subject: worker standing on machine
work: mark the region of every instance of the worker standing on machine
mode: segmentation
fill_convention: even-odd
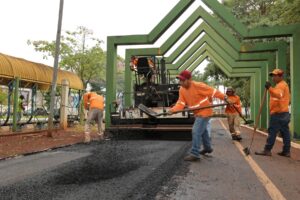
[[[168,112],[168,114],[172,114],[177,111],[181,110],[185,107],[194,108],[211,105],[210,99],[214,98],[218,98],[222,100],[226,100],[226,95],[202,82],[196,82],[192,80],[192,76],[190,71],[184,69],[177,77],[179,80],[180,87],[179,92],[179,98],[175,106],[171,108]],[[205,108],[207,109],[195,110],[194,113],[195,119],[192,130],[192,148],[190,154],[183,159],[186,161],[198,161],[200,158],[200,154],[210,153],[213,151],[209,137],[207,127],[207,125],[211,115],[213,114],[212,108]],[[200,145],[203,144],[203,149],[204,150],[200,151]]]
[[[84,141],[85,143],[89,143],[91,141],[90,130],[91,123],[94,119],[97,123],[98,127],[98,134],[100,137],[100,139],[103,139],[104,135],[103,134],[102,126],[102,122],[104,106],[104,100],[103,96],[98,94],[93,90],[90,91],[92,92],[87,92],[83,97],[84,103],[84,107],[87,111],[88,109],[88,116],[85,125]]]
[[[226,91],[226,95],[227,95],[229,100],[234,104],[230,105],[227,105],[225,111],[227,117],[229,129],[230,132],[232,137],[232,140],[235,140],[240,141],[242,138],[240,134],[241,134],[240,127],[240,118],[239,116],[241,112],[241,105],[240,98],[237,94],[236,96],[234,89],[232,87],[228,87]]]

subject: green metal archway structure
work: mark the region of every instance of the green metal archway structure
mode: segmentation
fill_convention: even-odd
[[[285,69],[287,65],[286,58],[288,49],[291,62],[290,68],[291,86],[291,104],[292,110],[291,129],[295,137],[300,137],[300,124],[294,123],[300,120],[300,106],[295,103],[299,101],[299,91],[295,90],[300,81],[294,78],[300,75],[300,70],[295,67],[300,64],[300,25],[277,26],[272,28],[266,27],[260,27],[249,30],[241,23],[216,0],[202,0],[212,11],[238,35],[238,38],[234,38],[230,32],[219,23],[217,19],[200,6],[191,15],[160,48],[141,49],[137,50],[131,49],[126,49],[126,64],[129,63],[129,55],[138,52],[134,55],[156,55],[163,56],[194,23],[201,18],[206,24],[202,23],[202,27],[196,29],[166,60],[170,71],[173,67],[174,73],[178,73],[177,71],[191,66],[174,65],[173,63],[178,56],[186,49],[201,32],[205,32],[206,36],[203,40],[202,46],[206,44],[205,48],[195,47],[195,50],[201,51],[200,55],[201,59],[194,60],[194,63],[200,62],[202,58],[209,56],[221,67],[224,72],[231,76],[244,77],[251,77],[251,98],[252,105],[259,105],[260,97],[263,83],[267,78],[268,71],[275,67]],[[194,3],[194,0],[181,0],[162,20],[148,35],[113,36],[107,37],[107,80],[116,80],[116,67],[117,47],[121,45],[152,44],[181,16],[184,11]],[[109,118],[110,112],[109,108],[116,95],[116,81],[107,81],[106,116],[107,126],[111,125],[110,124]],[[288,44],[282,41],[278,41],[257,43],[251,42],[252,39],[263,38],[276,38],[279,37],[290,37],[290,48],[288,48]],[[131,73],[126,66],[125,78],[126,82],[126,90],[131,90]],[[262,117],[261,125],[266,126],[268,114],[266,110]],[[253,89],[258,82],[256,79],[260,79],[259,91]],[[224,45],[233,48],[229,51],[222,49]],[[191,56],[185,59],[192,61]],[[257,106],[251,108],[257,111]],[[186,54],[182,57],[190,55]]]

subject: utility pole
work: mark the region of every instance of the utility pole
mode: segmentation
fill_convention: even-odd
[[[52,137],[53,122],[54,110],[54,105],[56,90],[57,82],[58,64],[59,57],[60,53],[60,47],[61,29],[62,24],[63,8],[64,0],[60,0],[59,15],[57,30],[56,41],[56,47],[55,52],[54,65],[53,76],[51,86],[51,91],[50,108],[48,122],[48,132],[47,136],[50,137]]]

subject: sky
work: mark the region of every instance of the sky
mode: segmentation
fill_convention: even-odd
[[[106,44],[107,36],[117,35],[148,34],[180,0],[64,0],[64,6],[62,26],[62,31],[75,31],[78,26],[83,26],[93,31],[93,36],[103,41],[102,49],[106,50]],[[0,15],[1,23],[0,52],[9,55],[52,66],[53,64],[53,59],[45,60],[41,53],[35,51],[33,47],[27,44],[27,40],[45,40],[50,41],[55,40],[56,36],[58,19],[59,5],[60,0],[0,0],[1,10]],[[178,27],[194,8],[192,7],[184,13],[183,17],[177,20],[174,24],[154,45],[156,47],[163,43],[166,38]],[[118,54],[124,57],[125,47],[119,47]],[[200,67],[206,66],[206,61]]]

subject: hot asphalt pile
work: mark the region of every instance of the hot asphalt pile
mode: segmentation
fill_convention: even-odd
[[[117,141],[113,140],[109,141],[94,142],[89,145],[80,144],[56,151],[91,152],[89,156],[68,162],[26,178],[21,181],[0,187],[1,199],[16,199],[20,200],[25,199],[83,199],[154,199],[156,195],[175,173],[185,173],[189,164],[182,162],[182,158],[187,152],[190,146],[190,142],[142,140],[126,141]]]

